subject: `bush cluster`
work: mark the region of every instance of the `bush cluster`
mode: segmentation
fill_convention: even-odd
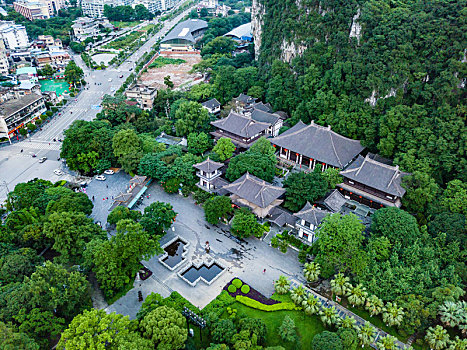
[[[285,302],[272,305],[267,305],[255,300],[245,296],[237,295],[236,298],[237,301],[249,307],[263,311],[270,312],[274,311],[287,310],[301,310],[299,307],[295,306],[295,304],[291,302]]]

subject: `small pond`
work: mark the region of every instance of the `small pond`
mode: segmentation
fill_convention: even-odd
[[[204,263],[198,267],[192,266],[182,273],[182,277],[189,281],[190,283],[194,283],[200,277],[205,280],[208,284],[225,269],[215,263],[208,267]]]
[[[162,262],[167,265],[171,268],[173,268],[179,264],[185,259],[183,255],[185,248],[186,243],[184,242],[179,238],[174,241],[165,247],[164,246],[165,253],[166,251],[167,256],[162,258],[161,262]]]

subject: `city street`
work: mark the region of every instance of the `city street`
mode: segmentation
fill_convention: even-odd
[[[79,55],[72,55],[74,60],[84,71],[87,84],[85,89],[65,107],[61,111],[61,115],[56,117],[51,121],[42,126],[42,130],[37,132],[31,137],[26,140],[0,148],[0,203],[5,200],[8,192],[13,190],[16,184],[36,178],[41,178],[55,182],[61,179],[66,179],[71,173],[63,167],[62,162],[57,160],[59,157],[61,144],[57,139],[63,139],[63,132],[76,120],[92,120],[101,109],[100,105],[102,98],[105,94],[113,94],[133,71],[136,65],[137,60],[141,58],[145,52],[149,52],[158,39],[165,36],[169,30],[192,9],[189,8],[171,20],[166,22],[159,32],[154,33],[145,43],[117,68],[111,68],[104,70],[90,70],[84,63]],[[53,174],[53,169],[61,169],[66,175],[60,177]],[[45,156],[49,159],[40,165],[39,159]],[[118,77],[123,74],[123,78]],[[34,153],[37,157],[33,158]]]

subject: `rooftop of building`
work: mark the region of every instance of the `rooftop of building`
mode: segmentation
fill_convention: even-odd
[[[189,19],[176,25],[165,37],[161,42],[165,42],[176,39],[182,40],[186,40],[193,43],[195,42],[195,38],[193,37],[192,33],[199,30],[208,28],[208,24],[206,21],[198,19]]]
[[[360,156],[344,170],[340,172],[342,176],[383,192],[396,196],[401,197],[405,194],[406,190],[401,186],[402,178],[410,173],[402,172],[397,165],[395,166],[385,164],[373,159],[368,154],[366,157]]]
[[[240,40],[250,38],[252,37],[252,23],[250,22],[245,24],[244,24],[237,27],[233,29],[229,32],[223,35],[225,36],[232,37],[236,38]]]
[[[242,103],[246,104],[250,104],[256,102],[257,98],[241,93],[238,97],[235,98],[236,101]]]
[[[212,173],[224,166],[224,165],[225,164],[213,161],[209,158],[209,157],[204,161],[193,165],[193,167],[199,170],[203,171],[207,173]]]
[[[201,102],[202,106],[203,106],[210,109],[213,109],[217,107],[220,107],[221,105],[219,101],[216,101],[218,100],[214,98],[212,99],[211,99],[202,103]]]
[[[282,134],[272,139],[271,143],[275,145],[300,154],[317,161],[325,163],[338,168],[342,168],[363,151],[364,147],[361,144],[359,140],[354,140],[343,136],[331,130],[331,126],[324,127],[314,123],[313,121],[308,125],[304,124],[301,120],[295,125]]]
[[[241,177],[235,181],[223,187],[223,189],[240,197],[261,208],[265,208],[285,193],[285,189],[273,185],[252,175],[247,172]]]
[[[31,95],[26,95],[19,98],[20,99],[15,99],[7,101],[1,105],[0,106],[0,116],[4,117],[8,117],[14,114],[18,111],[43,98],[44,97],[34,94],[29,94]]]
[[[225,118],[220,119],[216,121],[210,123],[215,127],[244,138],[251,138],[267,129],[271,125],[268,123],[258,122],[252,119],[232,111],[230,111],[229,115]]]
[[[320,225],[324,218],[329,215],[332,214],[330,211],[320,209],[312,205],[308,202],[307,202],[303,208],[298,212],[293,215],[296,217],[305,220],[305,222],[313,224],[315,227]]]

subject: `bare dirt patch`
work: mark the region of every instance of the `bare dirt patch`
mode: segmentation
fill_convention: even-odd
[[[193,66],[201,61],[201,56],[198,54],[171,54],[163,56],[176,59],[178,58],[186,61],[185,63],[177,64],[171,64],[158,68],[151,68],[145,73],[141,75],[140,79],[144,85],[151,86],[158,88],[165,88],[164,81],[165,76],[169,75],[173,83],[175,88],[186,83],[200,78],[199,74],[189,74]]]

